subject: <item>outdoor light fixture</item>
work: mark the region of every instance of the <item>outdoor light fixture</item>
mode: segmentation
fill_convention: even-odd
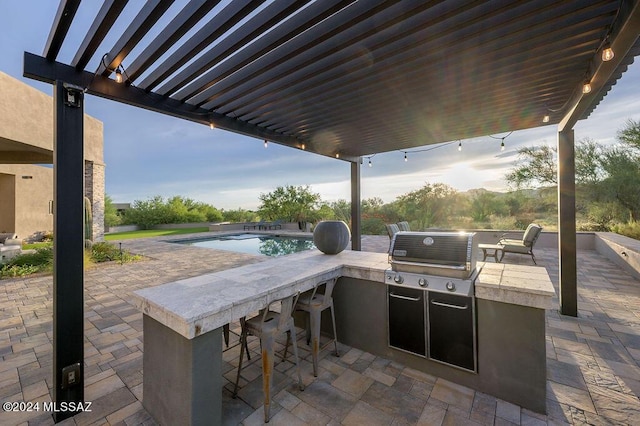
[[[264,140],[264,148],[268,148],[268,141],[266,140]]]
[[[547,114],[545,114],[542,121],[544,122],[542,123],[548,123],[550,120],[550,116]]]
[[[459,152],[462,151],[462,142],[460,141],[458,145],[458,150]]]
[[[121,67],[118,67],[115,72],[115,81],[118,83],[123,83],[124,79],[123,78],[122,72],[120,68]]]
[[[589,80],[585,81],[582,88],[582,92],[583,94],[587,94],[591,92],[592,88],[590,82],[591,81],[587,81]]]
[[[604,47],[601,58],[602,58],[602,61],[607,62],[613,59],[615,55],[613,50],[608,42],[607,42]]]
[[[213,122],[210,122],[209,125],[210,129],[213,130],[215,129],[215,126]]]
[[[503,151],[505,150],[505,146],[504,139],[502,139],[500,150]]]
[[[404,161],[407,162],[408,160],[407,154],[408,153],[404,152]]]
[[[303,142],[300,146],[301,149],[304,150],[306,149],[306,147],[304,143]]]
[[[340,158],[340,154],[338,153],[336,153],[335,156],[335,158]]]
[[[370,157],[368,160],[368,166],[371,167],[372,167],[372,162]]]

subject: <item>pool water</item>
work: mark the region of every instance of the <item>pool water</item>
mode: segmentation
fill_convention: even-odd
[[[184,240],[175,242],[199,247],[232,251],[251,254],[265,255],[274,257],[286,255],[308,250],[315,248],[312,239],[300,237],[288,237],[276,235],[240,234],[199,240]]]

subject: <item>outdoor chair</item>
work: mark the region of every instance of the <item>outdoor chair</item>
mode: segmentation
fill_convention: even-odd
[[[506,252],[507,253],[512,253],[530,255],[535,265],[537,265],[533,251],[533,248],[540,234],[542,227],[536,224],[532,223],[526,229],[521,240],[517,239],[504,238],[509,234],[503,234],[497,244],[502,246],[502,254],[499,261],[501,262]]]
[[[402,221],[397,223],[398,226],[400,231],[411,231],[409,223],[406,221]]]
[[[281,220],[277,220],[268,225],[268,229],[271,230],[282,229],[282,225],[283,221]]]
[[[260,339],[262,358],[262,367],[264,402],[264,420],[267,424],[270,419],[271,393],[272,376],[274,369],[274,348],[276,336],[286,333],[287,339],[282,359],[284,362],[290,341],[292,343],[300,391],[304,389],[301,376],[298,357],[296,331],[292,315],[300,292],[285,298],[273,301],[256,316],[249,319],[241,318],[241,343],[240,356],[237,376],[233,393],[233,397],[237,397],[241,369],[248,335],[253,335]],[[280,312],[271,309],[272,305],[280,304]]]
[[[392,239],[395,234],[400,231],[399,226],[396,224],[386,224],[386,229],[388,233],[389,238]]]
[[[306,334],[307,344],[311,344],[314,377],[317,377],[318,367],[318,356],[320,349],[320,341],[321,313],[326,309],[330,309],[333,328],[333,338],[335,349],[335,356],[339,356],[337,341],[336,325],[333,304],[332,292],[336,282],[335,278],[316,285],[312,291],[306,292],[301,295],[296,306],[296,311],[301,311],[308,312],[306,327]],[[319,293],[318,290],[324,286],[324,293]]]

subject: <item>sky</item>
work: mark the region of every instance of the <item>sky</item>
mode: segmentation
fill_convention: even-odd
[[[350,164],[346,162],[270,143],[266,150],[262,140],[239,135],[87,95],[84,112],[104,122],[104,155],[106,167],[106,192],[114,202],[131,202],[159,195],[166,197],[180,195],[225,209],[257,209],[260,195],[286,185],[307,185],[325,201],[350,200]],[[460,152],[456,142],[429,151],[410,153],[406,162],[401,151],[377,154],[371,158],[372,168],[365,157],[361,172],[361,195],[363,199],[378,197],[389,203],[398,196],[420,188],[427,183],[445,183],[460,191],[478,188],[500,191],[509,189],[504,176],[515,164],[518,148],[545,144],[555,146],[557,139],[557,126],[551,125],[512,133],[505,141],[505,150],[500,152],[500,141],[487,136],[462,141],[463,148]],[[24,51],[42,54],[58,5],[55,0],[0,0],[0,70],[48,94],[52,93],[52,86],[22,77]],[[588,137],[604,144],[613,144],[617,133],[629,119],[640,120],[640,61],[636,60],[587,120],[580,121],[574,128],[576,141]],[[101,2],[84,2],[76,18],[90,15]],[[73,54],[62,50],[62,59],[68,62]],[[88,27],[92,17],[79,21]],[[69,36],[73,37],[78,28],[72,26]]]

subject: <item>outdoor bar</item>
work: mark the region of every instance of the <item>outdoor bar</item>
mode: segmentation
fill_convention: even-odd
[[[549,309],[555,292],[545,269],[540,267],[491,263],[485,263],[475,283],[477,306],[477,373],[445,365],[388,346],[385,273],[389,265],[388,254],[353,251],[344,251],[336,255],[326,255],[314,250],[174,282],[135,292],[135,303],[144,313],[144,407],[160,424],[220,424],[221,418],[223,376],[220,368],[222,361],[222,326],[267,306],[270,301],[311,289],[316,284],[332,278],[338,278],[334,295],[339,341],[349,345],[500,398],[539,413],[546,413],[545,309]],[[180,398],[166,398],[167,386],[179,391]]]

